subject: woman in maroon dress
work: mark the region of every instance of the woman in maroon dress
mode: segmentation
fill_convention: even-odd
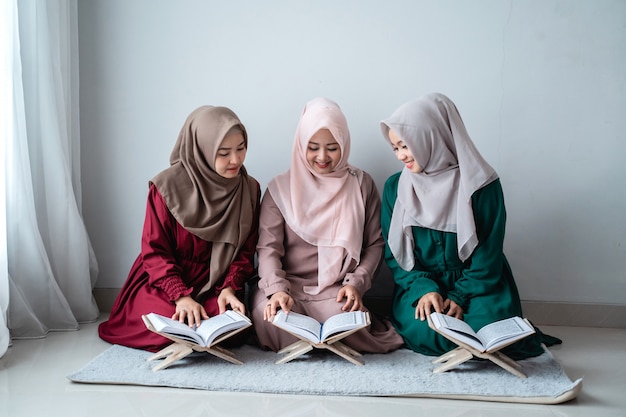
[[[245,307],[242,301],[245,282],[252,276],[254,269],[254,256],[258,235],[259,183],[248,174],[243,164],[247,149],[247,132],[236,114],[226,107],[202,106],[190,114],[183,127],[170,157],[170,166],[150,181],[145,220],[142,237],[141,252],[131,268],[129,275],[113,306],[109,319],[99,326],[99,337],[111,343],[156,352],[172,342],[148,330],[142,320],[142,315],[153,312],[193,325],[202,320],[223,312],[228,308],[245,313]]]

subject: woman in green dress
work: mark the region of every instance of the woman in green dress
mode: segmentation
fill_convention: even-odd
[[[495,321],[515,316],[523,317],[519,295],[511,270],[503,251],[506,216],[503,194],[498,175],[479,153],[468,134],[454,103],[443,94],[433,93],[402,105],[387,119],[381,122],[382,133],[403,165],[402,171],[393,175],[386,181],[383,194],[381,219],[383,235],[386,241],[385,258],[396,282],[392,310],[394,324],[408,347],[423,354],[440,355],[454,349],[455,345],[429,328],[426,316],[434,311],[462,319],[475,330]],[[538,332],[502,350],[514,360],[543,354],[542,343],[552,344],[561,342]]]

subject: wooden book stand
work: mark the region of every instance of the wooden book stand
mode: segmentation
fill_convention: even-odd
[[[511,373],[521,378],[528,377],[521,371],[522,367],[518,363],[499,351],[501,349],[509,345],[510,343],[499,347],[495,350],[482,352],[460,341],[449,335],[440,332],[434,325],[429,315],[427,316],[429,327],[449,340],[458,345],[458,347],[445,354],[438,357],[431,362],[436,363],[443,364],[433,370],[434,373],[439,373],[447,371],[454,368],[463,363],[475,357],[489,360]],[[514,340],[512,343],[518,340]]]
[[[158,371],[166,368],[175,362],[189,355],[194,351],[201,352],[206,352],[232,363],[239,365],[243,364],[242,360],[237,359],[233,353],[217,345],[228,338],[248,328],[249,326],[227,332],[216,338],[210,346],[202,346],[197,344],[177,337],[172,335],[157,331],[146,316],[142,314],[142,319],[148,329],[174,342],[148,358],[147,361],[151,361],[166,358],[163,362],[153,368],[153,371]]]
[[[356,365],[364,365],[363,361],[358,358],[363,355],[339,341],[340,340],[370,325],[371,323],[369,313],[366,313],[367,321],[363,326],[343,332],[337,334],[327,339],[323,342],[315,343],[299,335],[283,329],[285,331],[300,339],[300,340],[284,348],[276,353],[285,355],[274,363],[276,364],[282,364],[290,361],[314,349],[326,349],[331,351],[352,363]]]

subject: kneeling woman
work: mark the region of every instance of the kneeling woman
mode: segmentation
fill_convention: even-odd
[[[202,106],[189,115],[180,133],[170,158],[170,166],[151,180],[150,184],[140,253],[133,265],[126,281],[113,306],[109,319],[98,327],[100,338],[112,343],[156,352],[172,342],[146,328],[140,316],[153,312],[184,322],[192,326],[229,308],[244,313],[243,295],[245,282],[251,277],[254,270],[254,256],[258,233],[258,215],[260,187],[257,181],[248,175],[243,164],[246,155],[248,139],[244,126],[231,110],[224,107]]]
[[[316,98],[307,103],[300,119],[296,132],[290,169],[270,182],[262,201],[259,228],[258,259],[260,280],[252,301],[252,318],[260,345],[264,348],[277,351],[296,341],[296,337],[270,324],[278,309],[305,314],[323,323],[332,315],[347,311],[365,310],[362,295],[369,289],[382,258],[383,246],[380,225],[380,198],[372,178],[365,172],[348,164],[350,138],[346,120],[337,104],[324,98]],[[378,320],[372,317],[372,325],[341,340],[357,352],[389,352],[404,343],[389,321]]]
[[[431,94],[400,106],[388,119],[381,122],[382,133],[404,166],[401,172],[393,175],[386,181],[383,194],[381,224],[386,243],[385,258],[396,284],[392,309],[394,324],[410,348],[424,354],[438,356],[451,350],[456,346],[429,328],[426,319],[432,310],[464,320],[475,330],[497,320],[522,315],[521,303],[511,270],[503,251],[506,215],[502,188],[497,174],[476,149],[467,132],[454,103],[442,94]],[[544,352],[541,343],[552,344],[561,342],[538,332],[504,349],[504,353],[515,359],[537,356]]]

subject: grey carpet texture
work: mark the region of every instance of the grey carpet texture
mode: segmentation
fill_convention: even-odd
[[[364,354],[364,366],[357,366],[326,350],[315,350],[287,363],[277,365],[278,354],[247,345],[231,350],[239,359],[245,361],[243,365],[232,364],[205,352],[196,352],[160,371],[151,370],[159,361],[147,362],[150,352],[113,345],[68,378],[76,383],[119,384],[184,388],[217,391],[340,396],[393,396],[443,398],[528,403],[555,404],[571,400],[577,396],[582,386],[582,378],[572,382],[547,348],[541,356],[521,361],[522,370],[528,377],[524,379],[515,376],[488,361],[472,360],[444,373],[433,373],[433,358],[404,349],[386,354]]]

